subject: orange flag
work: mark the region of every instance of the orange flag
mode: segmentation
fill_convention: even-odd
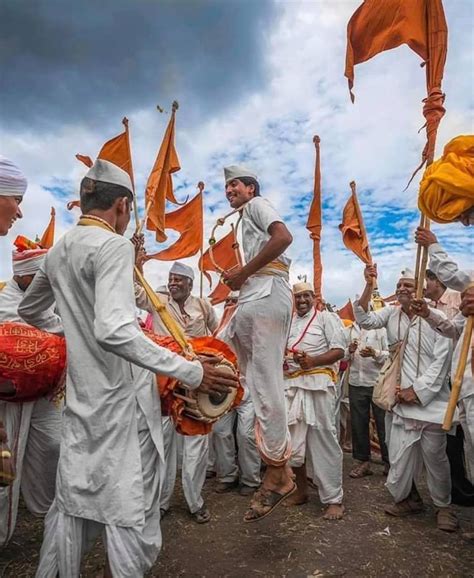
[[[177,260],[193,256],[202,248],[203,240],[203,195],[201,191],[190,201],[173,212],[166,214],[166,218],[165,225],[167,229],[172,229],[178,231],[181,235],[179,239],[168,248],[155,254],[147,256],[147,259],[154,259],[168,261],[173,260]]]
[[[229,233],[209,248],[201,257],[199,261],[199,268],[211,282],[211,279],[207,272],[212,271],[220,273],[231,270],[237,266],[242,266],[242,261],[234,229],[232,229]]]
[[[116,165],[128,173],[133,184],[134,182],[133,167],[131,155],[129,134],[128,125],[128,119],[126,117],[121,121],[125,128],[124,132],[123,132],[106,142],[102,147],[97,157],[99,159],[106,160]],[[76,158],[89,167],[93,166],[93,162],[91,158],[85,155],[76,154]]]
[[[347,319],[355,322],[355,318],[352,303],[350,299],[349,299],[347,303],[340,309],[337,312],[338,316],[342,319]]]
[[[320,140],[319,136],[315,136],[313,140],[316,150],[315,176],[314,183],[314,194],[310,209],[306,226],[310,233],[310,237],[313,241],[313,263],[314,289],[317,303],[322,301],[322,265],[320,244],[321,240],[322,220],[321,193],[320,147]]]
[[[345,75],[348,79],[352,102],[354,98],[352,90],[354,83],[354,66],[368,60],[381,52],[406,44],[421,57],[426,65],[427,97],[424,101],[423,113],[426,120],[427,141],[422,156],[421,168],[426,161],[429,165],[433,159],[437,130],[444,113],[444,96],[441,87],[447,51],[447,25],[441,0],[371,0],[365,0],[350,19],[347,30],[347,43]]]
[[[217,305],[225,301],[230,292],[230,288],[221,282],[219,282],[213,291],[207,296],[213,306]]]
[[[362,214],[360,208],[356,194],[355,183],[352,181],[350,185],[352,190],[351,196],[345,206],[343,213],[343,222],[338,226],[342,233],[343,241],[346,247],[359,257],[365,264],[371,264],[372,260]]]
[[[50,221],[43,234],[39,242],[40,246],[44,249],[49,249],[53,246],[54,242],[55,230],[55,210],[52,206],[51,210],[51,214]]]
[[[172,179],[172,174],[180,170],[180,165],[174,142],[175,140],[175,114],[178,107],[178,103],[174,101],[171,117],[167,128],[154,165],[147,182],[145,194],[146,204],[148,209],[146,226],[148,230],[156,231],[156,240],[161,243],[167,239],[165,232],[165,205],[167,200],[175,204],[179,204],[174,195]]]

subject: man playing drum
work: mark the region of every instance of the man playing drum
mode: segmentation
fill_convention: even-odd
[[[68,364],[66,386],[67,402],[63,416],[56,497],[46,517],[44,538],[37,577],[79,577],[82,556],[93,543],[99,533],[103,533],[107,551],[106,577],[142,576],[153,564],[161,547],[160,514],[159,510],[161,415],[158,393],[153,380],[138,382],[134,370],[138,366],[151,372],[173,377],[193,388],[226,391],[237,383],[215,367],[216,360],[191,362],[155,344],[141,332],[137,319],[133,286],[134,248],[123,236],[130,219],[133,190],[129,174],[106,160],[97,160],[82,181],[80,190],[82,215],[77,226],[63,236],[50,251],[19,308],[20,317],[41,329],[44,311],[55,302],[63,323],[67,346]]]
[[[282,365],[292,314],[292,294],[288,282],[290,261],[284,252],[292,242],[292,237],[283,221],[268,200],[261,197],[259,184],[256,175],[244,167],[231,166],[224,169],[226,196],[232,208],[240,211],[242,216],[242,236],[246,265],[224,273],[223,280],[232,290],[240,290],[237,309],[226,330],[233,347],[237,354],[241,374],[252,398],[256,415],[255,433],[260,454],[267,466],[261,487],[254,495],[243,521],[249,522],[259,520],[267,515],[296,489],[288,462],[291,452],[290,434],[288,428]]]

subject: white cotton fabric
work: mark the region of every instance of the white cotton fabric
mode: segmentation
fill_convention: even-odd
[[[224,168],[225,184],[234,179],[238,179],[242,177],[249,177],[253,178],[258,181],[257,175],[249,169],[243,166],[236,165],[232,165]]]
[[[113,163],[109,161],[101,159],[97,159],[88,171],[85,176],[86,177],[96,181],[99,181],[111,184],[119,185],[125,188],[133,194],[133,187],[130,176],[128,173]]]
[[[408,497],[411,491],[413,481],[417,479],[421,471],[422,463],[425,467],[427,483],[431,498],[435,506],[440,508],[449,506],[451,502],[451,486],[450,467],[446,451],[446,434],[439,424],[431,424],[424,422],[415,422],[394,416],[388,449],[390,460],[390,468],[386,484],[395,502],[399,502]]]
[[[445,286],[456,291],[462,292],[469,286],[472,280],[472,276],[468,273],[459,269],[457,264],[453,261],[438,243],[434,243],[428,247],[428,252],[430,259],[429,268]]]
[[[47,250],[34,250],[30,251],[13,251],[12,256],[12,264],[13,274],[18,276],[33,275],[37,273],[44,260]]]
[[[300,467],[304,465],[307,458],[311,466],[311,476],[318,489],[320,499],[323,504],[340,504],[343,498],[342,477],[343,453],[338,440],[337,430],[334,417],[336,409],[336,393],[334,387],[324,390],[309,390],[305,388],[298,387],[298,378],[294,378],[295,386],[287,390],[288,411],[289,415],[288,420],[291,437],[292,451],[289,464],[293,467]]]
[[[271,237],[268,230],[272,223],[284,222],[268,200],[261,197],[255,197],[243,208],[242,225],[242,246],[246,263],[251,261],[264,247]],[[278,276],[288,281],[288,272],[275,269],[274,275],[254,274],[241,287],[239,295],[239,305],[269,296],[272,291],[273,284]],[[291,261],[284,253],[275,260],[289,269]]]
[[[189,266],[182,263],[178,261],[175,261],[169,271],[170,274],[174,274],[184,276],[189,278],[194,281],[194,270]]]
[[[133,286],[134,251],[131,243],[122,237],[96,226],[78,226],[65,234],[48,253],[42,268],[35,278],[19,308],[20,316],[33,325],[49,325],[41,313],[55,301],[63,322],[67,345],[68,364],[66,386],[67,405],[63,417],[56,497],[56,506],[61,513],[111,526],[134,527],[144,525],[146,514],[146,499],[136,412],[137,399],[150,421],[149,426],[156,445],[161,434],[160,403],[156,385],[151,381],[137,392],[134,364],[152,372],[174,377],[194,388],[202,381],[202,364],[187,361],[175,354],[156,345],[143,334],[137,322]],[[142,404],[140,393],[146,396]]]
[[[376,383],[381,369],[389,355],[386,332],[385,328],[372,330],[361,329],[356,322],[350,327],[345,329],[348,347],[355,339],[358,343],[358,347],[354,353],[350,354],[346,350],[346,358],[350,360],[349,373],[349,384],[356,387],[373,387]],[[375,351],[375,357],[362,357],[359,352],[366,347],[372,347]]]
[[[28,183],[25,176],[18,166],[4,156],[0,155],[0,196],[23,197],[26,191]]]
[[[257,488],[261,482],[260,474],[261,460],[257,447],[255,437],[255,412],[249,392],[245,390],[244,398],[237,407],[223,416],[213,427],[212,437],[215,450],[215,465],[218,482],[231,483],[239,480],[241,484],[251,487]]]

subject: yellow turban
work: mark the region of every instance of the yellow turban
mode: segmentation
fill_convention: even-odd
[[[449,223],[454,221],[464,212],[474,206],[474,135],[464,135],[452,139],[444,148],[443,156],[426,168],[420,186],[418,205],[420,210],[430,219],[439,223]]]

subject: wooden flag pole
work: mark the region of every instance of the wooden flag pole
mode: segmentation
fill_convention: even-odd
[[[205,187],[205,183],[203,181],[199,181],[197,187],[202,196],[202,205],[203,209],[202,220],[202,238],[200,252],[200,257],[202,261],[204,251],[204,199],[203,192]],[[200,298],[203,299],[203,292],[204,274],[202,270],[200,270]]]
[[[442,429],[447,432],[451,430],[454,415],[457,405],[460,393],[466,366],[469,349],[472,337],[474,317],[469,315],[466,322],[460,355],[454,379],[452,384],[450,396],[447,409],[444,418]]]
[[[122,118],[122,124],[124,125],[126,134],[126,140],[128,156],[130,160],[130,168],[131,176],[133,191],[133,206],[135,217],[136,230],[138,230],[139,224],[138,206],[136,196],[136,192],[134,178],[132,161],[131,152],[129,132],[129,122],[127,117]]]

